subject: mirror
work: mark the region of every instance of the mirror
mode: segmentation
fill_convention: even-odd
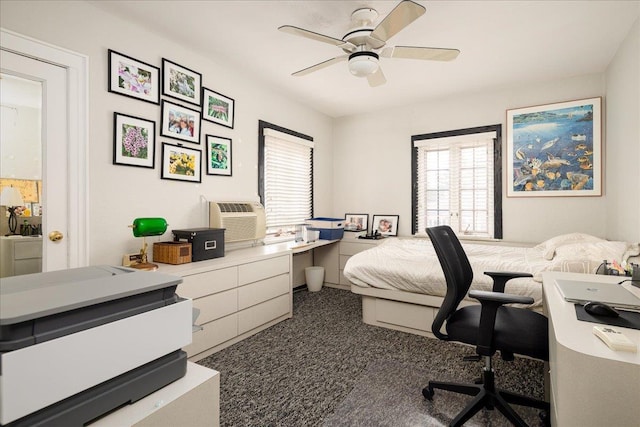
[[[0,77],[0,213],[0,236],[2,236],[2,263],[0,267],[0,277],[37,272],[41,271],[42,247],[41,233],[42,221],[42,110],[42,83],[3,73]],[[12,210],[15,215],[15,220],[9,218]],[[14,190],[6,191],[12,188],[18,190],[19,198]],[[22,203],[15,202],[22,199]]]

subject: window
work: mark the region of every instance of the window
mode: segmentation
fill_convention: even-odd
[[[263,121],[259,121],[259,193],[261,201],[265,208],[267,233],[267,240],[293,238],[295,234],[295,227],[313,216],[313,138]]]
[[[493,238],[502,238],[501,192],[501,125],[490,126],[412,136],[412,211],[413,215],[412,234],[425,234],[425,228],[440,225],[449,225],[457,234]]]

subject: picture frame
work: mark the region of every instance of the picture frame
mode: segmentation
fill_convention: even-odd
[[[202,103],[202,114],[204,119],[223,126],[233,129],[234,125],[235,100],[231,98],[207,88],[203,88]]]
[[[232,176],[232,140],[229,138],[211,135],[206,135],[207,153],[207,175],[213,175]]]
[[[114,93],[158,105],[160,102],[160,68],[139,60],[113,50],[108,49],[108,70],[109,78],[108,91]]]
[[[202,154],[200,150],[190,148],[178,145],[163,143],[162,150],[162,162],[161,179],[201,183],[201,166],[202,162],[201,156]]]
[[[163,95],[167,96],[200,106],[201,102],[202,78],[202,74],[185,67],[165,58],[162,59],[163,79]]]
[[[506,179],[507,197],[554,197],[577,196],[602,196],[602,120],[601,97],[584,99],[507,110],[507,174]]]
[[[171,138],[198,145],[200,144],[201,116],[199,111],[163,100],[161,111],[161,136],[165,136]]]
[[[372,234],[376,232],[384,236],[398,236],[398,231],[399,215],[381,215],[377,214],[373,215],[372,222]]]
[[[113,165],[123,165],[149,168],[153,169],[155,165],[155,121],[148,120],[141,118],[120,113],[114,111],[114,132]]]
[[[344,227],[344,231],[357,232],[363,231],[368,232],[368,222],[369,214],[360,214],[346,213],[345,216]]]

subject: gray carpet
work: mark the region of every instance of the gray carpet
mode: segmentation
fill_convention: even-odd
[[[475,354],[473,348],[362,324],[360,297],[347,291],[324,288],[314,294],[305,290],[294,293],[294,317],[204,359],[198,363],[221,372],[221,426],[427,426],[446,425],[466,404],[468,397],[437,390],[433,402],[424,401],[420,391],[430,379],[469,382],[480,375],[482,362],[463,362],[461,356]],[[506,389],[540,398],[543,397],[543,363],[527,359],[517,359],[512,363],[495,358],[496,384]],[[487,426],[510,425],[497,411],[484,411],[474,417],[468,425]],[[536,411],[517,407],[518,413],[531,425],[539,425]]]

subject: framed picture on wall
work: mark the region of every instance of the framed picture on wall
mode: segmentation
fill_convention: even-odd
[[[231,98],[203,87],[203,102],[202,106],[203,116],[204,119],[230,128],[234,128],[234,119],[235,101]]]
[[[398,236],[398,229],[399,215],[373,215],[372,224],[372,233],[376,233],[376,230],[380,234],[384,236]]]
[[[507,197],[602,196],[601,97],[593,98],[522,108],[507,110],[507,183]]]
[[[206,135],[207,153],[207,175],[217,175],[232,176],[232,139],[210,135]]]
[[[155,166],[155,122],[148,120],[115,112],[114,115],[114,137],[113,164],[152,168]]]
[[[156,67],[113,50],[109,49],[108,54],[109,85],[108,91],[155,104],[159,104],[160,96],[160,69]]]
[[[368,220],[369,214],[355,214],[347,213],[345,215],[344,230],[347,231],[359,232],[360,231],[368,231]]]
[[[162,150],[162,165],[161,178],[165,179],[201,183],[201,151],[172,144],[164,143]]]
[[[162,59],[163,75],[163,94],[174,98],[200,106],[202,82],[202,74],[175,63],[165,58]]]
[[[161,135],[194,144],[200,144],[200,134],[201,120],[199,111],[185,107],[163,100],[161,110]]]

